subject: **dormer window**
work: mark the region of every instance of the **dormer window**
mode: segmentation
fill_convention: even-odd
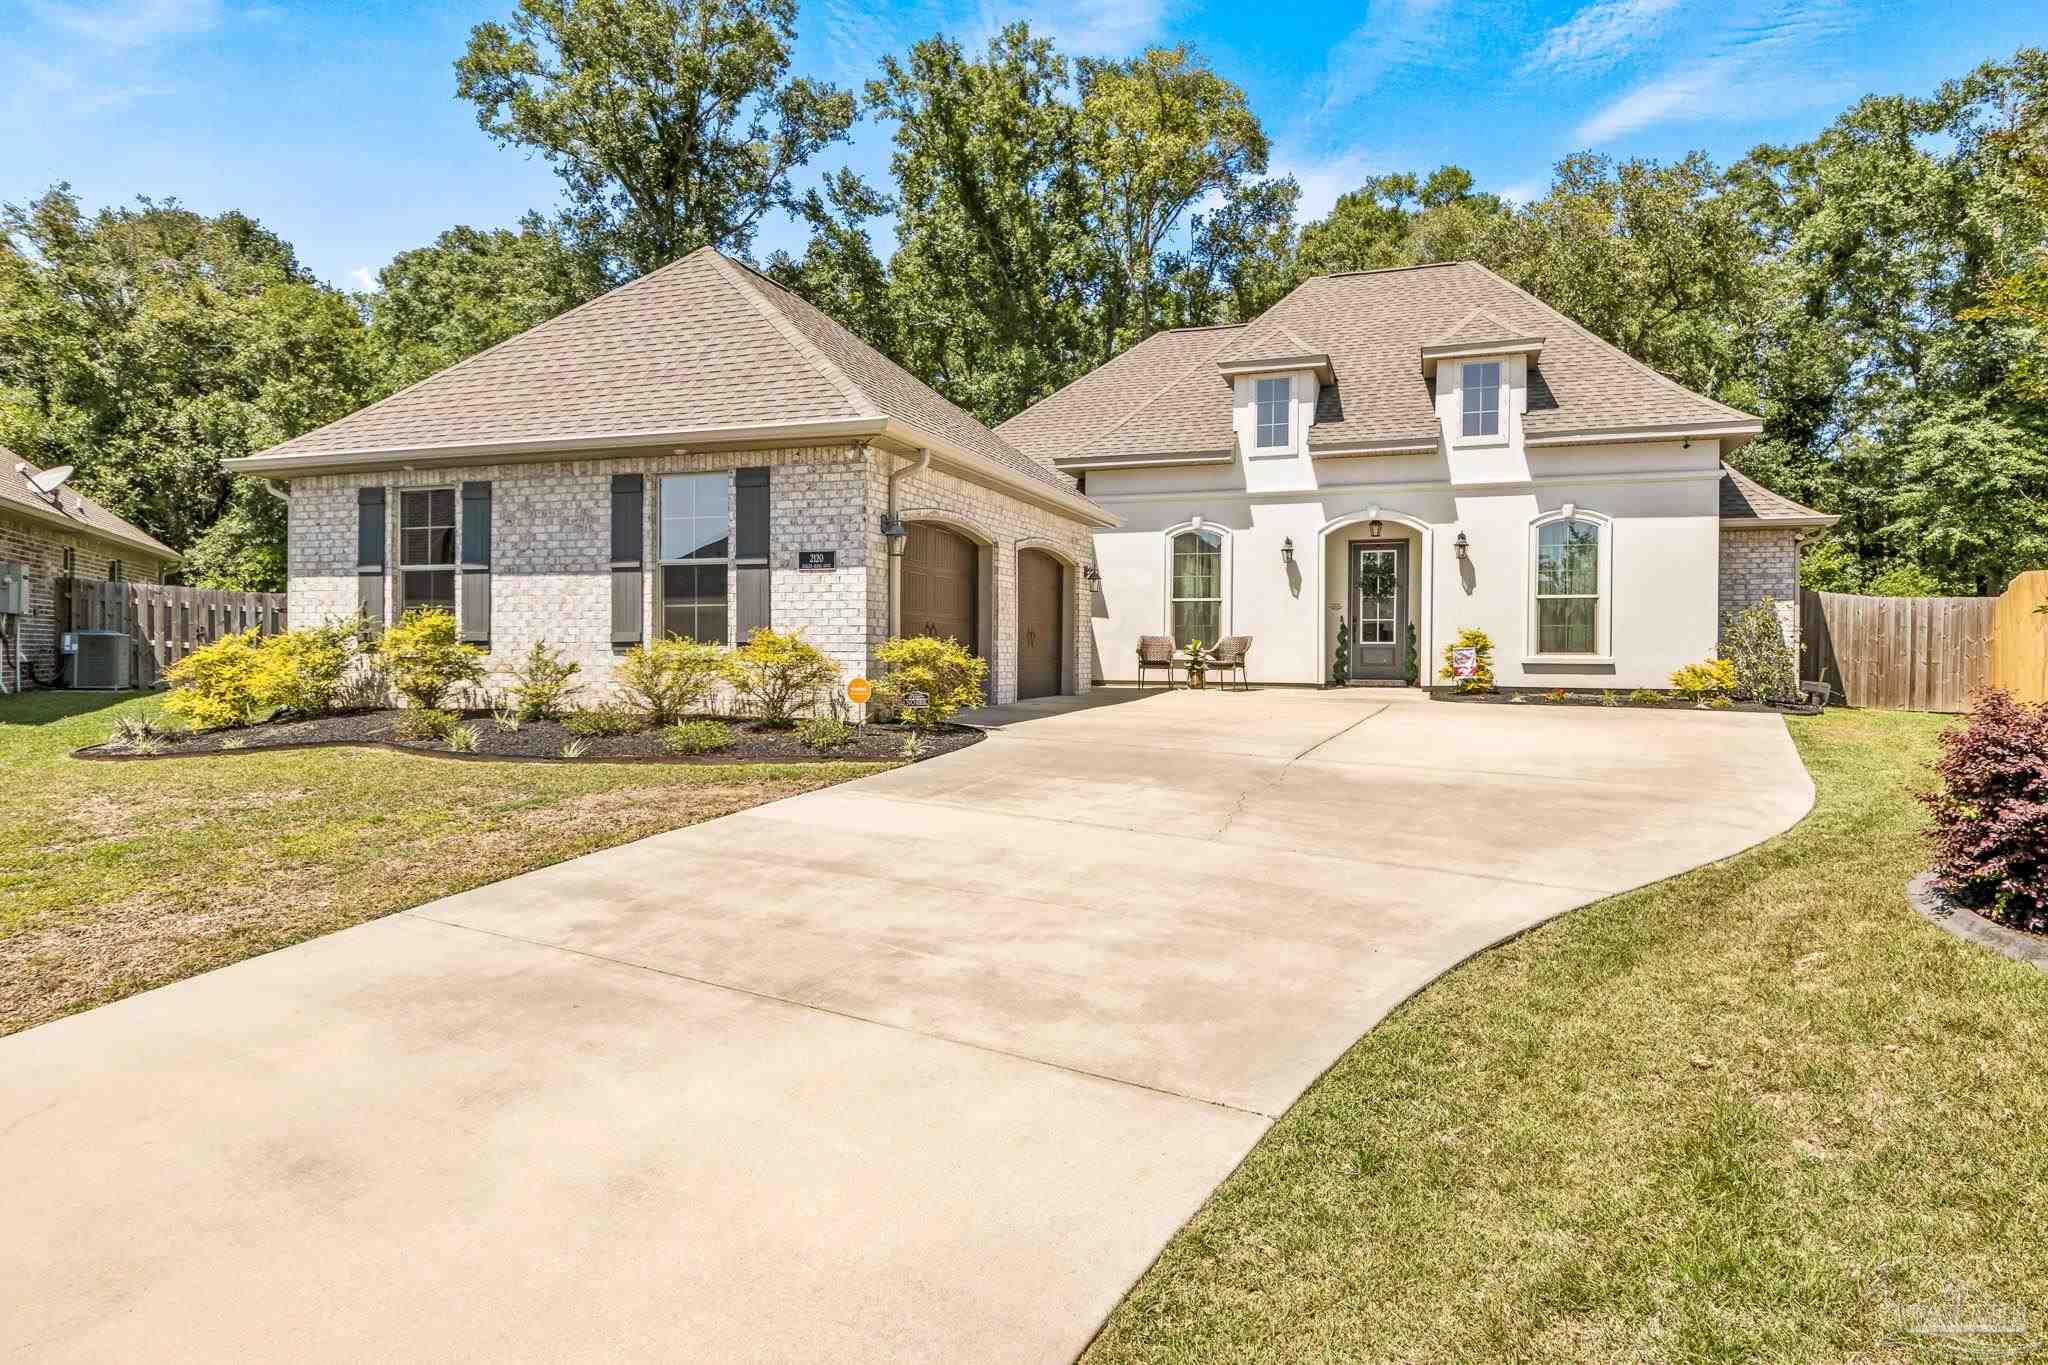
[[[1500,409],[1501,363],[1497,361],[1478,363],[1468,363],[1462,366],[1462,436],[1467,437],[1497,436],[1500,430]]]
[[[1291,412],[1292,380],[1284,378],[1260,378],[1256,384],[1256,445],[1261,448],[1288,447],[1291,439]]]

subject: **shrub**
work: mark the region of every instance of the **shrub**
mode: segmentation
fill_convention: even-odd
[[[580,664],[563,659],[559,651],[549,648],[543,640],[536,639],[523,659],[504,670],[511,682],[512,715],[517,722],[559,720],[569,700],[581,687],[573,680],[580,671]]]
[[[1350,636],[1347,618],[1340,618],[1335,636],[1330,671],[1330,684],[1340,686],[1347,681],[1350,655]]]
[[[730,726],[721,721],[700,719],[673,724],[663,730],[660,737],[661,748],[667,753],[679,755],[694,755],[710,753],[730,748],[735,740]]]
[[[453,725],[447,736],[447,743],[450,751],[460,753],[476,753],[480,742],[481,728],[474,723]]]
[[[457,727],[459,718],[453,713],[435,708],[413,707],[400,712],[393,723],[393,731],[402,741],[448,740]]]
[[[798,634],[764,629],[757,630],[751,640],[732,655],[733,680],[744,710],[766,725],[786,728],[799,716],[813,710],[829,696],[840,679],[836,665]]]
[[[172,664],[165,675],[175,688],[164,702],[164,710],[200,731],[254,723],[266,717],[274,708],[273,698],[279,691],[280,656],[265,649],[259,631],[252,629],[246,632],[224,635]]]
[[[1569,700],[1569,694],[1564,688],[1554,688],[1543,694],[1548,702],[1561,703]]]
[[[646,728],[641,714],[631,707],[617,703],[607,703],[600,705],[573,709],[565,713],[561,722],[572,735],[588,738],[616,736],[636,733]]]
[[[946,722],[962,708],[982,704],[988,663],[970,654],[964,646],[949,638],[921,636],[892,638],[879,649],[876,656],[885,671],[876,691],[883,712],[925,731]],[[923,706],[911,706],[912,694],[923,694]]]
[[[1734,667],[1734,695],[1744,700],[1769,703],[1799,700],[1797,663],[1784,634],[1775,602],[1767,597],[1743,611],[1728,614],[1724,621],[1722,655]]]
[[[1599,703],[1604,707],[1617,707],[1621,705],[1621,698],[1613,689],[1603,689],[1599,695]]]
[[[564,743],[559,752],[559,757],[565,759],[579,759],[586,755],[588,747],[581,739],[572,739]]]
[[[1979,693],[1966,720],[1943,733],[1937,769],[1942,788],[1921,796],[1933,813],[1934,869],[1943,890],[1955,900],[2001,922],[2038,932],[2048,930],[2048,704],[2024,704],[2002,690]]]
[[[805,719],[798,727],[798,737],[803,744],[812,749],[822,751],[843,746],[851,741],[855,732],[853,726],[835,716],[818,716]]]
[[[1665,695],[1652,689],[1640,688],[1635,688],[1627,695],[1630,703],[1640,705],[1662,706],[1666,700]]]
[[[1439,678],[1445,681],[1456,681],[1456,690],[1461,693],[1489,693],[1495,690],[1495,679],[1492,661],[1493,646],[1489,636],[1482,630],[1475,628],[1462,628],[1453,642],[1445,647]],[[1457,680],[1452,660],[1454,649],[1469,648],[1476,650],[1477,665],[1474,675],[1470,679]]]
[[[1733,664],[1728,659],[1711,659],[1681,667],[1671,675],[1672,686],[1689,700],[1699,703],[1710,697],[1730,693],[1737,683]]]
[[[922,757],[924,744],[923,737],[919,731],[913,730],[905,736],[900,749],[900,758],[906,762],[913,762]]]
[[[262,647],[276,663],[274,705],[299,716],[319,716],[335,712],[344,693],[346,677],[357,653],[357,623],[352,619],[284,632],[265,641]]]
[[[344,676],[333,699],[333,711],[340,712],[374,710],[388,707],[391,703],[390,675],[373,652],[358,652]]]
[[[109,743],[142,752],[156,752],[167,742],[182,737],[183,727],[166,721],[159,711],[121,716],[115,720],[108,738]]]
[[[620,658],[614,670],[614,682],[647,726],[668,726],[707,706],[718,684],[732,678],[730,654],[723,646],[670,636],[629,650]]]
[[[455,617],[445,610],[417,608],[406,612],[401,622],[385,630],[376,642],[376,657],[390,677],[392,687],[412,706],[439,710],[457,685],[476,685],[484,678],[484,654],[479,648],[457,641]]]

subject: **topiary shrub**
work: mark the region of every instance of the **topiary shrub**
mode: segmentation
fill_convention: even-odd
[[[457,640],[455,616],[442,609],[415,608],[377,637],[375,656],[389,677],[392,688],[413,707],[440,709],[457,686],[480,684],[485,674],[483,651]]]
[[[660,745],[665,752],[676,755],[698,755],[720,751],[731,747],[735,740],[730,726],[722,721],[701,719],[681,722],[667,727],[661,732]]]
[[[616,736],[637,733],[647,727],[641,712],[633,707],[617,703],[571,709],[563,714],[561,723],[571,734],[587,738]]]
[[[1765,703],[1798,701],[1799,697],[1797,664],[1779,618],[1776,602],[1767,596],[1748,608],[1725,616],[1721,653],[1734,669],[1734,695],[1743,700]]]
[[[1696,703],[1702,703],[1712,697],[1725,696],[1733,690],[1736,684],[1735,666],[1728,660],[1717,658],[1683,666],[1672,674],[1671,681],[1674,688],[1686,698]]]
[[[807,747],[820,751],[841,747],[851,742],[855,732],[853,725],[835,716],[814,716],[803,720],[798,727],[798,739]]]
[[[276,662],[272,702],[278,707],[299,716],[322,716],[336,711],[346,695],[346,679],[355,660],[358,647],[358,629],[353,619],[288,631],[269,638],[261,646]]]
[[[549,648],[544,640],[536,639],[523,659],[504,670],[510,681],[511,715],[518,722],[531,722],[560,719],[570,700],[581,688],[574,680],[581,665],[564,659],[559,651]]]
[[[762,628],[732,656],[733,679],[743,712],[771,727],[784,728],[825,702],[837,685],[840,676],[837,665],[799,635]]]
[[[172,664],[165,675],[174,688],[164,702],[164,711],[198,730],[210,730],[255,723],[272,713],[279,688],[280,656],[265,649],[259,631],[252,629],[246,632],[224,635]]]
[[[1455,682],[1457,691],[1465,694],[1489,693],[1495,690],[1495,678],[1493,666],[1493,643],[1485,631],[1475,628],[1462,628],[1454,641],[1445,646],[1442,667],[1439,674],[1440,680]],[[1471,647],[1476,653],[1476,668],[1472,677],[1458,680],[1453,662],[1454,650]]]
[[[733,680],[731,652],[717,644],[676,637],[668,637],[625,651],[614,668],[614,683],[629,705],[649,727],[668,726],[706,708],[720,683]]]
[[[1978,693],[1967,718],[1941,735],[1940,790],[1921,795],[1933,814],[1934,871],[1945,894],[1997,921],[2035,932],[2048,932],[2048,704],[2025,704],[2000,689]]]
[[[986,661],[971,654],[964,646],[949,638],[921,636],[891,638],[876,653],[884,671],[875,698],[882,712],[925,731],[945,723],[961,709],[982,704],[988,668]],[[922,705],[911,704],[921,697]]]
[[[1330,683],[1334,686],[1342,686],[1348,679],[1351,647],[1348,617],[1339,620],[1335,636],[1330,671]]]

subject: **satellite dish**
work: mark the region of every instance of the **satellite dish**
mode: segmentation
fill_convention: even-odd
[[[32,488],[38,493],[45,496],[51,496],[71,478],[74,472],[74,466],[64,465],[30,476],[29,481]]]

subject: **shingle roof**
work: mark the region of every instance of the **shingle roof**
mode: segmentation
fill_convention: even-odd
[[[707,247],[556,317],[340,420],[272,447],[263,458],[305,457],[309,466],[348,456],[572,440],[588,444],[616,437],[621,446],[682,433],[794,422],[892,417],[1071,495],[1072,481],[1023,453],[814,308],[769,279]]]
[[[1780,495],[1723,463],[1719,487],[1720,518],[1725,521],[1749,520],[1790,525],[1833,525],[1839,517],[1817,512]]]
[[[1157,335],[1001,426],[999,433],[1034,457],[1076,462],[1219,455],[1229,452],[1231,388],[1215,367],[1226,356],[1217,336],[1244,331],[1243,348],[1253,352],[1267,336],[1287,335],[1330,358],[1336,382],[1325,386],[1310,435],[1311,451],[1434,447],[1439,435],[1431,383],[1420,373],[1420,348],[1478,330],[1500,337],[1544,336],[1541,359],[1532,373],[1524,429],[1530,440],[1670,427],[1758,429],[1756,418],[1694,393],[1631,358],[1476,262],[1311,277],[1248,327]],[[1125,420],[1139,404],[1146,404],[1144,417]]]
[[[24,461],[4,446],[0,446],[0,458],[6,468],[0,470],[0,511],[26,512],[44,520],[61,519],[79,533],[131,545],[168,559],[178,559],[178,552],[80,493],[67,484],[52,497],[38,493],[30,483],[30,477],[44,471]]]

